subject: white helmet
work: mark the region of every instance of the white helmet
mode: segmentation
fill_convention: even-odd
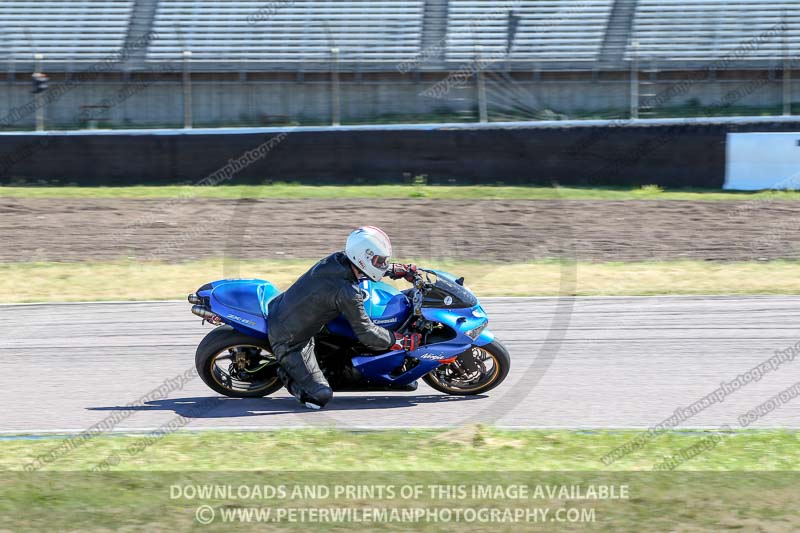
[[[388,236],[379,228],[371,226],[364,226],[353,231],[348,237],[346,242],[345,253],[354,266],[373,281],[378,281],[382,278],[389,267],[389,262],[392,252],[392,247]]]

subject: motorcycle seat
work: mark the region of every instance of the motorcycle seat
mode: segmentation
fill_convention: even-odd
[[[229,308],[256,316],[267,317],[267,306],[269,302],[281,292],[276,287],[270,283],[265,281],[251,281],[249,282],[239,282],[225,283],[214,288],[212,295],[219,303]]]

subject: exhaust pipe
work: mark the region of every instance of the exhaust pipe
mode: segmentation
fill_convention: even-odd
[[[218,325],[223,322],[222,318],[201,305],[193,305],[191,312],[196,315],[213,324],[214,325]]]
[[[189,303],[194,304],[201,304],[202,302],[201,298],[194,293],[190,294],[189,294],[187,298]]]

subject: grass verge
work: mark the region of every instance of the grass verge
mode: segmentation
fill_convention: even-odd
[[[214,431],[172,433],[153,440],[150,435],[100,436],[83,441],[44,466],[41,471],[90,471],[106,457],[115,456],[119,459],[109,471],[249,471],[254,470],[319,472],[357,471],[652,471],[657,463],[712,436],[720,436],[720,440],[701,453],[678,465],[678,469],[693,471],[800,471],[800,456],[796,452],[800,443],[800,433],[791,430],[695,431],[666,432],[647,441],[645,446],[606,466],[600,459],[608,452],[634,439],[643,432],[632,430],[604,431],[572,430],[505,430],[477,425],[470,425],[451,430],[389,430],[362,432],[321,429],[290,429],[256,432]],[[0,438],[0,471],[22,470],[25,464],[59,447],[62,438]],[[236,462],[229,462],[231,450],[235,450]],[[146,440],[148,444],[143,450],[140,444]]]
[[[420,198],[458,200],[556,200],[676,200],[693,201],[800,200],[800,191],[761,191],[755,192],[708,190],[663,190],[659,187],[651,185],[635,188],[601,188],[504,186],[500,184],[493,186],[387,185],[317,186],[279,183],[267,185],[184,186],[79,187],[0,186],[0,197],[35,198],[95,198],[188,199],[197,198],[238,199],[242,198],[309,199],[385,198],[389,199]]]
[[[726,529],[793,530],[800,526],[797,513],[800,461],[797,457],[798,435],[793,431],[696,432],[670,432],[606,469],[598,459],[608,451],[637,437],[637,431],[510,431],[474,426],[448,431],[386,431],[361,433],[315,430],[282,430],[246,433],[228,432],[176,433],[159,438],[143,452],[131,453],[146,436],[99,437],[86,441],[42,471],[20,472],[23,463],[58,447],[58,440],[0,440],[0,513],[8,530],[186,530],[202,525],[213,532],[236,524],[240,530],[306,530],[310,528],[443,531],[460,526],[472,531],[514,531],[544,528],[548,530],[591,526],[613,531],[712,530]],[[651,472],[653,464],[707,441],[713,435],[717,443],[695,455],[671,472]],[[102,472],[90,471],[99,457],[121,456],[116,465]],[[334,509],[350,512],[332,520]]]
[[[419,260],[421,266],[440,268],[466,278],[466,284],[479,296],[543,296],[566,295],[593,296],[599,295],[784,294],[800,294],[800,269],[795,261],[721,263],[698,261],[622,263],[577,263],[539,262],[516,264],[499,264],[468,262],[430,262]],[[220,258],[182,263],[141,262],[127,261],[87,263],[0,263],[0,291],[4,303],[18,303],[57,301],[181,299],[206,282],[222,278],[249,277],[267,279],[284,289],[313,264],[313,260],[224,261]]]

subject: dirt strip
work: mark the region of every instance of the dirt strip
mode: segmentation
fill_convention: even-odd
[[[585,201],[467,201],[388,199],[307,200],[123,199],[30,199],[0,198],[0,262],[109,260],[120,259],[179,261],[223,255],[242,258],[314,258],[340,248],[349,230],[361,224],[379,225],[389,233],[395,245],[395,256],[411,258],[511,261],[564,257],[593,262],[685,259],[739,260],[797,258],[800,239],[800,202]]]

